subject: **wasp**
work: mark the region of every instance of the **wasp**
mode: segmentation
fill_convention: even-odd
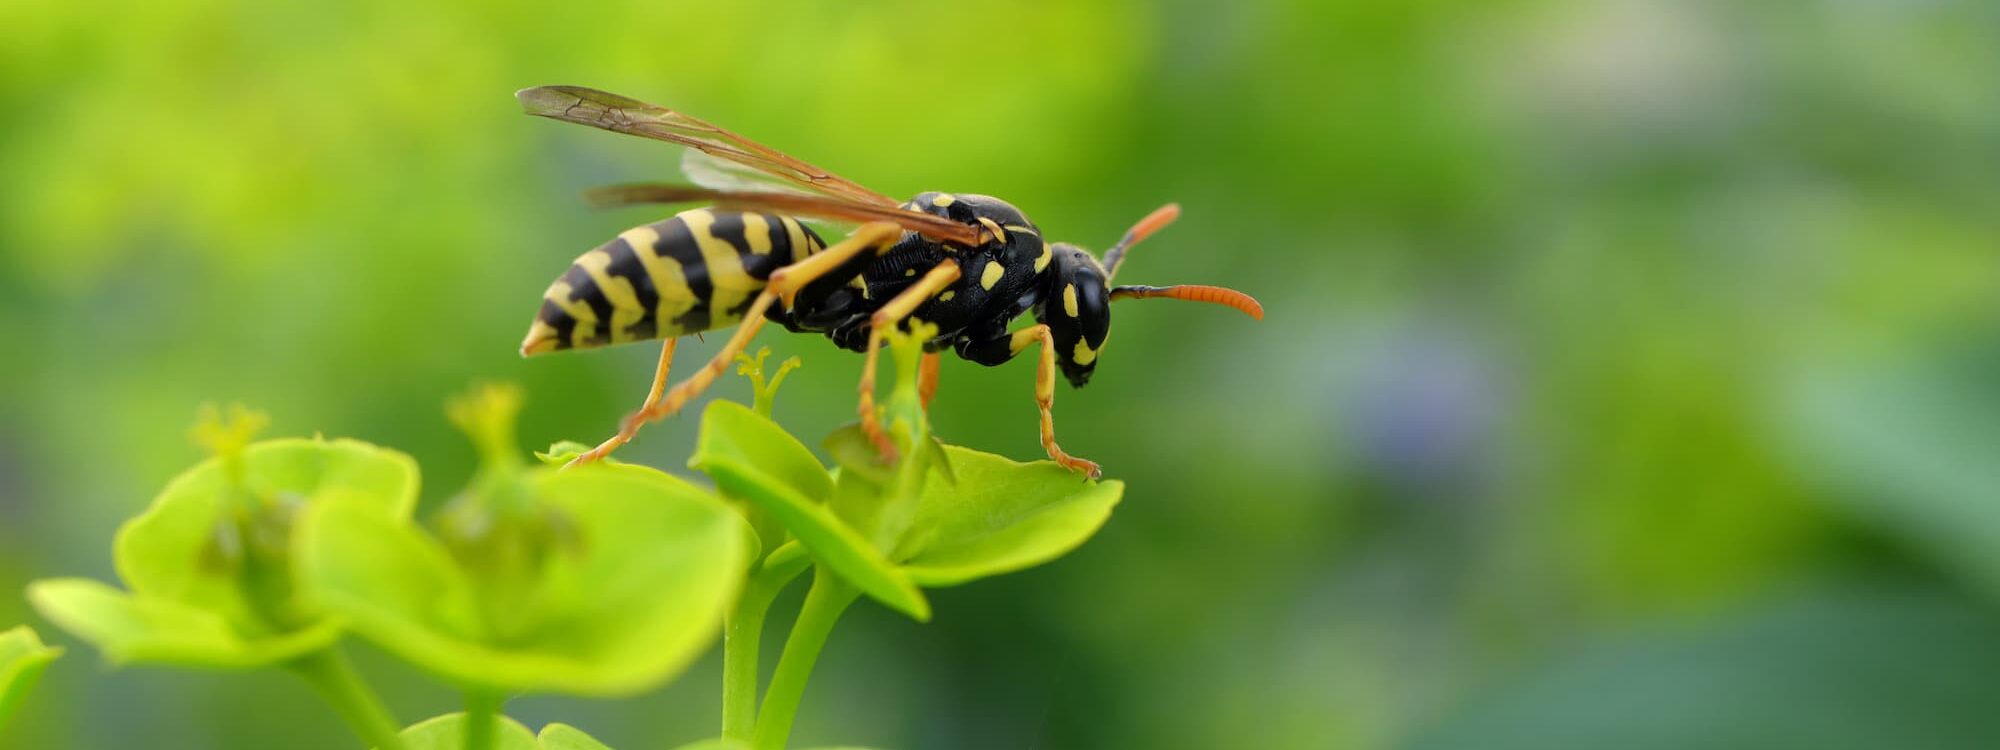
[[[1039,344],[1035,397],[1040,413],[1040,441],[1053,462],[1096,479],[1098,464],[1067,454],[1055,441],[1052,411],[1057,370],[1075,387],[1085,386],[1101,357],[1109,332],[1111,301],[1162,298],[1222,304],[1262,319],[1262,306],[1246,294],[1217,286],[1111,286],[1128,250],[1177,218],[1180,209],[1170,203],[1136,223],[1100,260],[1079,246],[1045,240],[1039,228],[1014,206],[993,196],[928,191],[901,202],[694,117],[623,96],[583,87],[551,86],[523,89],[516,96],[529,114],[685,146],[682,170],[695,185],[632,184],[596,189],[589,196],[600,205],[711,203],[628,231],[582,255],[548,288],[520,351],[525,355],[664,339],[652,386],[641,407],[623,420],[617,433],[572,462],[595,462],[634,438],[642,426],[677,413],[718,378],[768,320],[795,332],[822,334],[839,347],[866,355],[859,387],[861,428],[886,459],[896,452],[878,423],[874,400],[877,358],[887,330],[921,319],[938,331],[927,341],[919,379],[926,406],[935,392],[940,352],[950,349],[963,359],[994,367]],[[667,388],[669,369],[678,338],[734,325],[734,334],[700,370]],[[806,221],[859,224],[841,240],[828,244]],[[1011,330],[1012,321],[1031,311],[1034,324]]]

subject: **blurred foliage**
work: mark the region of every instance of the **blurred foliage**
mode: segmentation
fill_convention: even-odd
[[[2000,678],[1952,655],[1995,651],[2000,374],[2000,6],[1984,2],[1587,0],[881,3],[170,2],[118,6],[32,0],[0,4],[0,331],[13,348],[0,367],[0,581],[112,572],[100,541],[199,452],[179,437],[197,403],[240,399],[282,414],[272,433],[350,435],[425,456],[429,488],[461,487],[477,460],[434,414],[438,398],[478,378],[524,382],[523,443],[602,438],[641,397],[654,353],[644,346],[524,362],[513,353],[542,288],[578,253],[657,212],[585,210],[577,191],[602,182],[673,177],[678,155],[660,145],[520,117],[510,93],[528,84],[586,84],[681,107],[894,195],[941,188],[1006,196],[1055,237],[1099,248],[1152,206],[1177,199],[1186,217],[1138,251],[1122,279],[1237,285],[1264,300],[1267,321],[1163,301],[1119,307],[1115,339],[1089,388],[1056,398],[1062,444],[1128,482],[1131,499],[1091,545],[1055,565],[963,589],[935,590],[933,625],[858,608],[823,661],[794,737],[899,748],[1274,747],[1483,747],[1482,733],[1589,718],[1576,734],[1515,734],[1538,747],[1704,743],[1695,728],[1726,725],[1759,747],[1825,747],[1827,735],[1785,731],[1813,709],[1866,738],[1937,726],[1936,747],[1992,745]],[[0,747],[338,748],[347,735],[300,687],[283,680],[82,669],[59,662]],[[616,704],[534,697],[509,708],[530,725],[568,720],[617,748],[706,737],[718,660],[713,655],[663,692]],[[1020,458],[1037,457],[1030,363],[992,369],[948,362],[933,417],[943,438]],[[804,358],[777,416],[795,434],[824,434],[851,415],[859,359],[773,330],[761,341]],[[455,702],[409,670],[364,652],[361,665],[396,704],[442,714]],[[620,457],[671,468],[692,451],[693,423],[656,425]],[[1858,580],[1887,593],[1821,605],[1803,590],[1842,591]],[[1790,692],[1840,679],[1867,682],[1864,696]],[[0,623],[30,621],[24,601],[4,596]],[[696,363],[720,343],[712,336],[679,352]]]
[[[4,725],[8,718],[22,705],[48,665],[63,654],[63,649],[44,645],[34,630],[25,626],[18,626],[0,632],[0,725]]]
[[[302,604],[294,588],[292,541],[296,519],[313,506],[351,505],[358,514],[406,519],[416,499],[418,467],[409,456],[358,441],[292,438],[249,443],[264,415],[240,411],[229,428],[216,421],[203,422],[195,432],[222,436],[213,443],[217,455],[176,476],[142,513],[120,526],[111,551],[115,567],[128,592],[91,578],[49,578],[31,583],[27,595],[42,616],[95,646],[109,665],[146,663],[226,669],[281,665],[334,645],[342,634],[342,623]]]

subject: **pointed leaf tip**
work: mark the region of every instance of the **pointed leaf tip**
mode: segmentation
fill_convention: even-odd
[[[47,665],[63,654],[63,649],[45,645],[34,631],[26,626],[18,626],[12,629],[0,632],[0,728],[4,728],[7,719],[22,703],[38,682]]]

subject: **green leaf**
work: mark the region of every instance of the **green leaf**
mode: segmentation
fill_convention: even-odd
[[[1124,485],[1119,481],[1090,482],[1051,462],[1018,463],[996,455],[948,446],[946,452],[960,479],[955,486],[934,480],[927,483],[915,518],[895,555],[910,578],[927,587],[955,585],[988,576],[1019,570],[1052,560],[1079,546],[1101,528],[1121,498]]]
[[[675,750],[747,750],[751,747],[748,743],[729,739],[704,739],[675,748]]]
[[[2000,339],[1943,350],[1907,352],[1880,362],[1813,361],[1813,366],[1790,389],[1786,425],[1799,455],[1809,463],[1807,473],[1831,491],[1818,494],[1854,517],[1909,543],[1912,548],[1990,591],[2000,591],[2000,468],[1995,448],[2000,442],[2000,360]]]
[[[1043,563],[1076,548],[1100,528],[1123,494],[1121,482],[1092,483],[1050,462],[1018,463],[993,455],[939,444],[930,437],[916,386],[921,337],[893,335],[897,381],[883,413],[903,457],[893,467],[881,464],[871,443],[853,426],[834,432],[824,445],[841,466],[832,506],[841,520],[887,551],[911,580],[925,587],[954,585]]]
[[[425,720],[406,728],[401,734],[408,750],[463,750],[465,733],[465,713],[453,713]],[[539,750],[540,746],[532,732],[515,720],[502,716],[499,720],[500,725],[492,750]]]
[[[476,578],[488,572],[466,567],[435,538],[412,525],[343,505],[316,506],[301,523],[299,546],[302,579],[313,600],[349,619],[353,630],[399,656],[463,685],[510,691],[550,691],[603,696],[627,695],[652,688],[674,676],[715,639],[723,612],[741,586],[745,546],[741,520],[720,501],[683,481],[644,467],[592,465],[564,471],[536,470],[526,479],[534,497],[567,523],[566,542],[549,554],[533,591],[521,598],[532,605],[503,630],[485,619]]]
[[[544,728],[540,737],[543,750],[612,750],[608,747],[573,728],[562,724],[551,724]],[[704,739],[677,747],[673,750],[748,750],[751,746],[747,743],[730,739]],[[871,750],[855,746],[843,746],[835,748],[817,748],[813,750]]]
[[[560,723],[553,723],[543,727],[537,738],[542,750],[612,750],[611,748],[572,726]]]
[[[928,414],[919,393],[918,382],[924,343],[936,334],[936,326],[913,321],[909,332],[892,332],[888,339],[897,377],[881,413],[882,421],[900,456],[890,477],[884,481],[872,514],[873,537],[879,549],[892,552],[906,536],[919,510],[925,485],[930,484],[932,459],[937,455],[928,423]]]
[[[745,500],[773,516],[811,553],[815,560],[871,597],[918,620],[928,621],[931,609],[919,589],[862,536],[842,521],[825,502],[833,493],[833,480],[805,447],[778,426],[737,404],[719,401],[711,404],[704,416],[698,447],[690,466],[708,474],[725,494]]]
[[[705,466],[716,461],[724,461],[757,468],[768,479],[779,482],[811,502],[822,503],[830,496],[833,486],[830,476],[808,448],[772,421],[737,403],[725,401],[714,401],[706,409],[701,423],[696,451],[688,463],[690,468],[706,471]]]
[[[28,693],[32,691],[46,667],[63,653],[63,649],[44,645],[34,631],[26,626],[18,626],[0,633],[0,727],[4,726],[7,719],[22,703]]]
[[[761,569],[767,571],[789,565],[802,558],[808,558],[809,554],[802,544],[795,540],[789,542],[775,550],[762,561]]]
[[[539,451],[534,454],[543,464],[558,467],[565,465],[578,456],[591,450],[592,446],[578,441],[565,440],[553,443],[547,451]]]
[[[289,609],[289,595],[258,587],[246,578],[245,543],[236,533],[243,495],[271,504],[272,512],[284,512],[291,504],[341,502],[392,517],[406,516],[415,504],[419,473],[415,462],[404,454],[354,440],[281,439],[252,444],[243,452],[243,488],[233,487],[221,459],[206,460],[172,480],[146,511],[121,527],[114,541],[114,559],[119,576],[139,598],[176,602],[216,613],[245,640],[266,637],[291,628],[273,621],[272,613]],[[281,535],[270,554],[283,561],[286,541]],[[273,585],[281,591],[285,582],[281,571]]]
[[[48,620],[98,647],[110,663],[154,662],[192,666],[247,668],[284,662],[333,645],[341,630],[332,622],[323,622],[297,631],[247,639],[219,612],[165,599],[137,597],[95,580],[70,578],[36,581],[28,588],[28,599]]]
[[[870,541],[877,550],[893,551],[908,532],[922,497],[922,485],[945,478],[942,474],[927,475],[928,481],[918,480],[917,472],[945,464],[932,458],[942,450],[937,448],[892,466],[883,464],[871,442],[866,438],[858,424],[851,424],[837,430],[824,441],[824,447],[839,463],[834,498],[828,503],[840,519]],[[934,441],[926,441],[926,445],[937,446]]]

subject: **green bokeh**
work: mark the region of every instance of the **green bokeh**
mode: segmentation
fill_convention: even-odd
[[[1228,284],[1258,295],[1270,313],[1261,324],[1222,309],[1157,301],[1117,307],[1115,333],[1090,388],[1057,393],[1062,444],[1126,483],[1125,502],[1090,545],[1046,568],[930,593],[936,617],[925,626],[873,605],[857,608],[831,642],[793,735],[803,745],[958,748],[1607,746],[1624,732],[1682,746],[1825,747],[1829,731],[1870,738],[1926,725],[1958,732],[1919,746],[1987,745],[2000,679],[1953,654],[2000,649],[2000,89],[2000,7],[1986,1],[1692,3],[1660,0],[857,3],[181,2],[105,4],[23,0],[0,4],[0,583],[110,572],[111,532],[200,454],[182,435],[202,401],[247,401],[274,415],[272,434],[353,436],[417,455],[430,488],[460,487],[476,460],[441,414],[442,400],[476,379],[525,384],[524,443],[603,437],[644,393],[655,351],[645,346],[523,360],[514,353],[543,289],[579,253],[660,212],[587,210],[578,192],[597,183],[674,178],[678,155],[663,145],[520,116],[511,92],[535,84],[585,84],[683,108],[893,195],[938,189],[1006,196],[1055,237],[1100,249],[1157,204],[1180,201],[1185,218],[1134,253],[1121,282]],[[74,649],[0,735],[0,747],[346,748],[347,731],[283,675],[100,671]],[[531,727],[560,719],[620,748],[670,747],[714,730],[719,660],[713,655],[661,693],[616,703],[530,698],[509,708]],[[947,361],[934,426],[949,441],[1024,459],[1039,456],[1030,362],[989,369]],[[803,359],[776,411],[793,434],[822,435],[851,416],[859,358],[772,330],[761,341]],[[407,721],[452,710],[454,698],[409,668],[362,649],[359,660]],[[692,419],[652,427],[620,457],[675,469],[693,448]],[[1900,700],[1802,696],[1786,688],[1844,678]],[[3,595],[0,627],[35,621],[18,595]],[[1886,668],[1870,639],[1921,641]],[[1590,716],[1586,733],[1547,732],[1565,715]],[[681,347],[684,373],[722,338]],[[729,376],[716,392],[747,400],[745,381]]]

